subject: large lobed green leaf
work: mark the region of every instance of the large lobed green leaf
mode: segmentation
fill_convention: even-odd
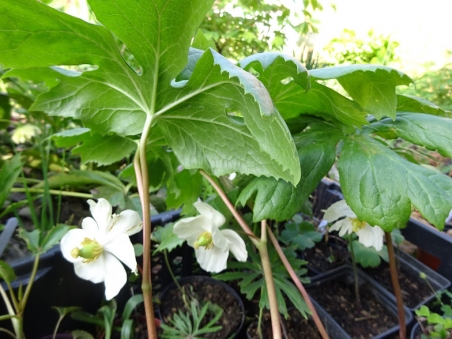
[[[146,118],[154,117],[154,127],[160,126],[166,140],[186,168],[202,168],[216,175],[237,171],[249,174],[272,176],[296,183],[299,179],[300,171],[295,148],[287,127],[275,108],[265,87],[252,75],[235,66],[220,55],[212,51],[189,53],[189,46],[197,27],[214,0],[195,0],[191,1],[171,0],[140,1],[114,0],[110,1],[90,0],[89,4],[103,26],[90,24],[52,9],[34,0],[5,0],[0,3],[0,45],[2,49],[0,63],[7,67],[22,69],[34,69],[30,76],[45,82],[51,87],[49,91],[39,96],[32,108],[56,115],[80,119],[93,133],[118,140],[116,136],[133,136],[142,133]],[[107,164],[115,155],[98,152],[89,154],[88,150],[93,144],[78,147],[88,160]],[[60,68],[44,69],[50,65],[92,65],[83,72],[69,72]],[[125,62],[115,37],[122,41],[133,56],[131,65]],[[243,123],[237,123],[235,117],[243,118]],[[111,140],[98,140],[109,144]]]
[[[440,229],[444,227],[445,220],[452,207],[452,179],[441,173],[409,162],[400,157],[381,143],[365,135],[350,135],[344,142],[338,165],[342,190],[348,203],[359,219],[367,222],[372,225],[378,225],[386,231],[390,231],[395,228],[404,228],[410,216],[412,206],[419,210],[426,219]]]

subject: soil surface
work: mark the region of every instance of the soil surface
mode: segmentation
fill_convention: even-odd
[[[284,338],[293,339],[305,338],[314,339],[322,339],[317,329],[311,320],[306,319],[295,309],[290,309],[289,314],[290,318],[287,319],[281,318],[282,322],[282,329]],[[270,313],[265,313],[263,317],[262,334],[264,339],[272,339],[273,337],[271,326]],[[252,339],[260,339],[257,329],[257,320],[251,323],[247,329],[247,338]]]
[[[347,259],[351,258],[348,250],[344,245],[327,242],[323,242],[316,244],[316,246],[303,252],[303,259],[308,262],[307,267],[311,272],[315,274],[319,274],[333,269],[337,267],[341,266],[347,263]]]
[[[227,338],[238,330],[241,324],[244,315],[238,301],[235,298],[222,284],[213,283],[203,280],[195,280],[183,285],[189,290],[193,290],[192,294],[200,301],[206,302],[208,301],[219,306],[224,311],[216,325],[222,325],[222,329],[214,333],[203,334],[203,338],[210,339],[218,339]],[[167,324],[174,314],[185,308],[181,292],[176,288],[169,291],[161,298],[160,310],[163,322]],[[202,324],[208,323],[214,316],[206,316]]]
[[[398,324],[397,316],[392,314],[383,304],[379,302],[366,284],[361,285],[360,290],[361,304],[361,308],[358,307],[355,298],[353,282],[348,283],[338,280],[325,281],[321,284],[309,289],[309,293],[336,321],[353,339],[363,339],[372,338],[377,335],[384,332]]]

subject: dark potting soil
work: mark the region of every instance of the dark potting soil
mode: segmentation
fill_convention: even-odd
[[[316,273],[322,273],[328,271],[345,264],[350,256],[350,254],[346,247],[339,244],[334,244],[326,242],[317,243],[316,246],[303,252],[303,259],[308,261],[307,268]]]
[[[315,339],[321,339],[321,336],[312,321],[305,318],[295,309],[291,309],[289,312],[289,318],[287,319],[281,318],[282,322],[283,338],[294,339],[304,338]],[[265,313],[263,317],[262,332],[263,339],[272,339],[273,337],[271,326],[270,313]],[[250,324],[247,330],[247,337],[250,339],[261,339],[257,331],[257,320]]]
[[[360,286],[361,309],[358,308],[356,303],[353,283],[347,284],[344,282],[333,280],[335,281],[327,281],[309,290],[309,294],[321,305],[352,338],[357,339],[364,339],[371,338],[397,325],[398,323],[397,317],[389,312],[385,306],[379,302],[367,285]]]
[[[199,301],[207,302],[208,301],[219,306],[224,311],[219,321],[214,325],[221,325],[222,329],[214,333],[203,334],[203,338],[210,339],[220,339],[227,338],[236,331],[237,331],[242,321],[243,317],[240,306],[236,299],[222,286],[218,284],[210,284],[205,281],[194,281],[184,285],[187,289],[194,291],[192,292]],[[185,306],[180,291],[176,288],[169,291],[164,300],[161,300],[160,308],[163,322],[169,325],[169,320],[180,310],[184,310]],[[202,324],[205,324],[212,320],[213,316],[211,317],[206,316]]]

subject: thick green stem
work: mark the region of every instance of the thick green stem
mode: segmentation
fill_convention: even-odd
[[[143,261],[142,288],[146,317],[146,322],[149,339],[157,339],[157,335],[154,317],[154,311],[152,301],[151,265],[151,237],[150,199],[149,188],[148,168],[146,158],[146,149],[147,141],[151,125],[152,125],[152,116],[148,116],[146,121],[134,161],[138,189],[142,206],[143,228]]]
[[[295,284],[302,295],[307,305],[310,310],[312,318],[317,328],[323,339],[329,339],[329,336],[319,317],[313,304],[306,290],[293,269],[273,233],[269,227],[267,227],[269,237],[286,269]]]
[[[27,191],[33,193],[44,193],[46,192],[50,194],[75,197],[89,199],[93,199],[94,197],[92,194],[86,193],[75,192],[58,190],[54,190],[50,189],[46,191],[45,189],[33,188],[12,188],[11,187],[10,192],[17,192],[22,193]]]
[[[395,256],[391,233],[389,232],[385,232],[386,243],[388,251],[389,262],[391,278],[395,297],[396,297],[398,313],[399,323],[400,328],[399,333],[399,339],[406,339],[406,323],[403,300],[400,287]]]
[[[253,241],[257,248],[259,252],[261,260],[264,277],[266,283],[271,317],[273,339],[278,339],[282,338],[281,328],[280,323],[280,319],[275,288],[271,266],[270,259],[268,254],[267,243],[267,227],[266,220],[261,220],[261,236],[260,241]]]
[[[361,299],[360,301],[359,282],[358,269],[355,256],[353,244],[352,234],[350,234],[349,239],[350,255],[351,253],[353,271],[354,275],[354,285],[355,293],[356,305],[359,310],[363,309],[362,308]]]

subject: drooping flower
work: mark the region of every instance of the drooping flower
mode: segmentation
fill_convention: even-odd
[[[62,254],[66,259],[74,264],[75,272],[80,278],[97,283],[104,282],[106,299],[109,300],[116,296],[127,281],[127,275],[122,263],[128,266],[133,272],[137,272],[137,264],[133,246],[129,237],[142,229],[142,222],[138,213],[131,210],[122,211],[119,215],[112,214],[112,206],[107,200],[100,198],[97,203],[92,200],[88,200],[92,217],[88,217],[83,220],[81,229],[72,229],[63,237],[60,243]]]
[[[378,251],[382,250],[384,232],[378,225],[370,226],[367,222],[359,220],[356,215],[347,204],[344,199],[331,205],[326,211],[324,215],[324,220],[326,220],[330,223],[336,221],[329,229],[329,232],[338,231],[340,236],[344,236],[346,234],[350,234],[353,232],[357,234],[360,243],[367,247],[373,247]]]
[[[229,252],[232,252],[238,261],[247,261],[247,253],[245,244],[242,238],[234,231],[227,229],[219,229],[226,221],[223,215],[206,203],[200,202],[196,202],[194,205],[200,215],[179,220],[174,226],[173,231],[178,237],[187,241],[188,245],[194,248],[197,260],[201,267],[206,271],[217,273],[226,269]]]

